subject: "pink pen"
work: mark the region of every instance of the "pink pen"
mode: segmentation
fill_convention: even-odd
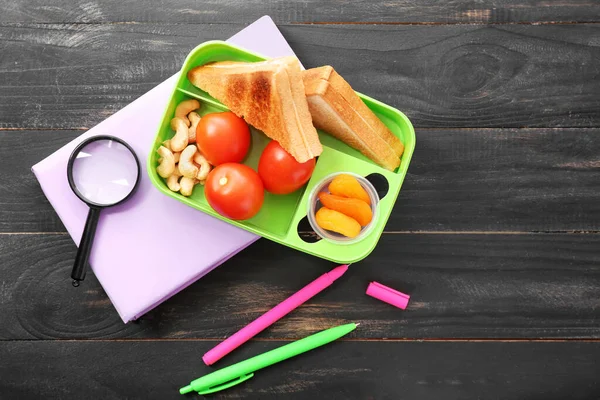
[[[228,354],[278,320],[329,286],[340,277],[348,270],[348,265],[341,265],[322,275],[276,306],[228,338],[206,353],[202,358],[206,365],[212,365],[223,357]]]

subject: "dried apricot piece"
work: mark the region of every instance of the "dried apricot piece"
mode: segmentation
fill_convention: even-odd
[[[344,197],[353,198],[359,199],[364,201],[368,204],[370,204],[370,198],[368,194],[355,177],[347,174],[340,174],[333,179],[328,188],[332,194]]]
[[[351,238],[357,237],[361,230],[361,226],[356,220],[337,211],[329,209],[325,207],[321,207],[317,212],[315,216],[317,224],[323,229],[336,232]]]
[[[356,220],[363,227],[369,224],[372,219],[372,211],[370,206],[365,201],[354,198],[347,198],[322,192],[317,195],[322,205],[328,208],[342,213]]]

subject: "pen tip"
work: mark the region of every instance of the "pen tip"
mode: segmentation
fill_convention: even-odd
[[[327,273],[331,280],[333,281],[339,278],[348,270],[348,266],[346,265],[340,265]]]
[[[185,394],[189,393],[193,391],[193,389],[191,385],[188,385],[180,389],[180,394]]]
[[[360,324],[361,323],[355,323],[355,325],[357,328]]]

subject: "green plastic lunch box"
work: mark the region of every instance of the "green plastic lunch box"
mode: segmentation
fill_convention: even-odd
[[[222,41],[208,41],[194,48],[186,59],[163,116],[147,161],[147,168],[151,181],[161,192],[203,212],[260,236],[312,255],[338,263],[347,264],[362,260],[375,248],[393,208],[407,171],[415,146],[414,128],[408,118],[398,110],[357,92],[360,98],[390,130],[394,134],[400,138],[405,147],[399,168],[392,172],[378,166],[359,152],[324,132],[318,131],[323,148],[322,154],[318,157],[314,171],[308,183],[296,192],[286,195],[274,195],[266,192],[262,209],[249,220],[235,221],[222,216],[213,210],[205,198],[204,186],[196,185],[190,198],[169,190],[164,179],[157,174],[158,158],[157,150],[164,141],[175,135],[169,123],[174,116],[176,107],[181,101],[193,98],[200,100],[201,107],[198,113],[202,116],[209,113],[227,111],[227,107],[190,83],[186,76],[190,69],[211,62],[224,60],[251,62],[264,61],[266,57]],[[308,198],[312,188],[324,178],[336,172],[347,172],[371,179],[375,176],[380,182],[382,177],[387,180],[388,190],[378,203],[372,227],[364,238],[351,244],[339,243],[328,240],[315,240],[313,235],[306,235],[306,229],[311,227],[306,223]],[[252,135],[250,151],[243,163],[256,170],[261,153],[271,139],[259,131],[250,126]]]

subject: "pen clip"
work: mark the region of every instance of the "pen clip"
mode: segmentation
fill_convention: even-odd
[[[201,395],[209,394],[212,393],[229,388],[245,381],[253,377],[255,373],[251,373],[247,375],[244,375],[236,379],[220,385],[216,386],[214,386],[205,390],[197,392]]]

